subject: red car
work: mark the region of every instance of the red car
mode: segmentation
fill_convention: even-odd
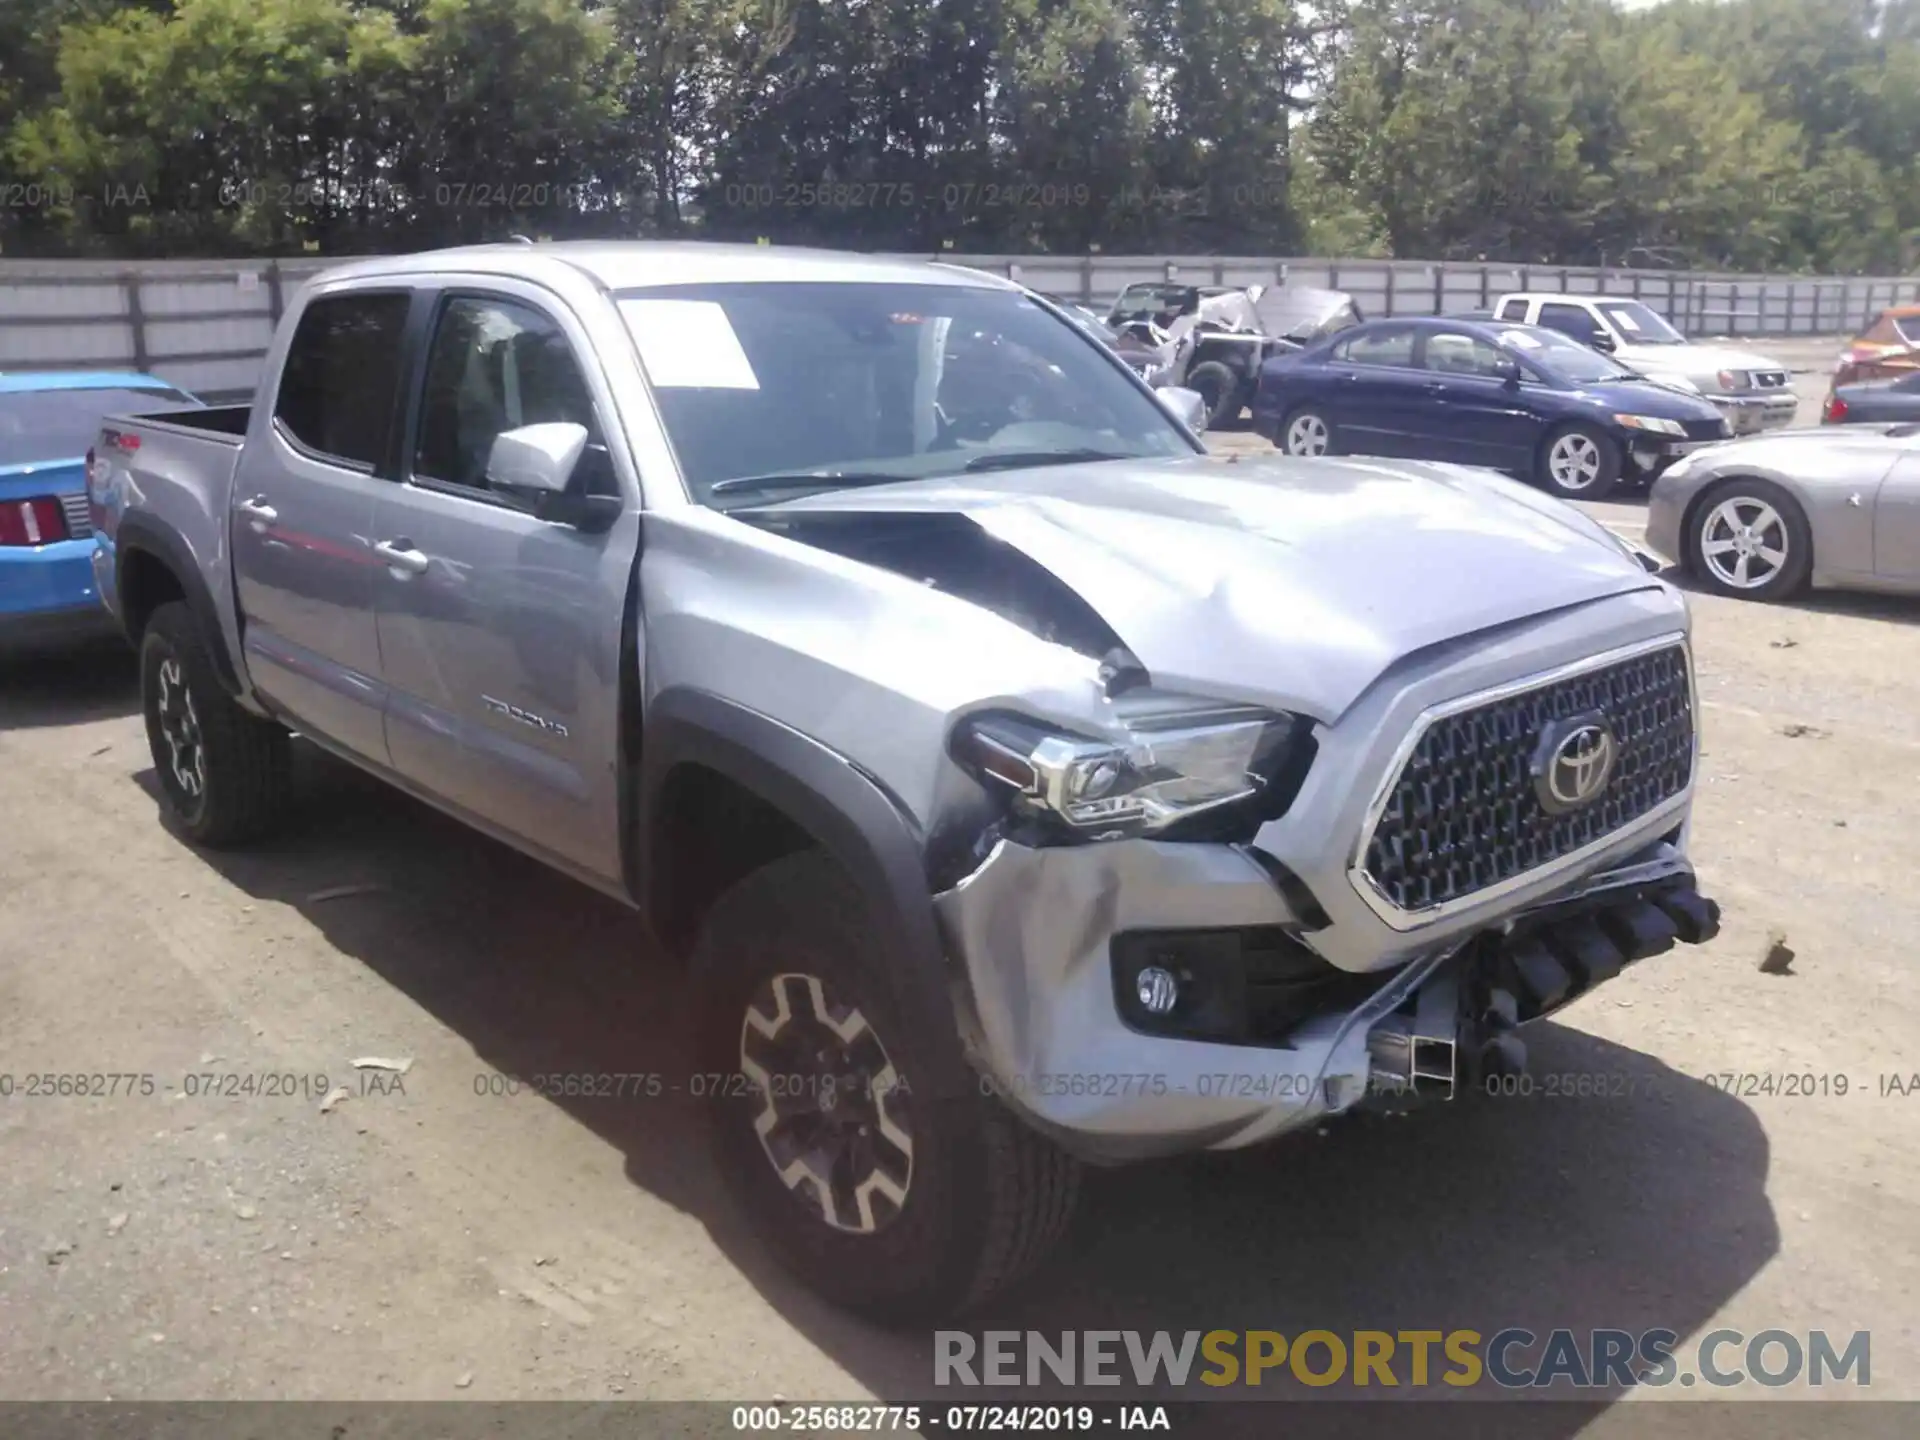
[[[1920,305],[1905,305],[1890,308],[1882,312],[1870,326],[1853,339],[1837,361],[1832,382],[1834,388],[1866,380],[1894,380],[1920,370]]]

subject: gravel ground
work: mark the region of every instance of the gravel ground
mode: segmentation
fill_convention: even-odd
[[[577,1100],[488,1093],[500,1073],[671,1071],[680,1061],[675,979],[620,908],[330,761],[305,753],[299,819],[286,838],[243,856],[197,854],[160,826],[130,663],[112,649],[0,669],[0,1072],[146,1075],[115,1098],[0,1099],[0,1396],[11,1398],[927,1398],[931,1336],[881,1332],[826,1309],[771,1270],[716,1196],[687,1109],[663,1099]],[[1885,1094],[1886,1078],[1920,1071],[1912,957],[1920,900],[1910,882],[1920,820],[1920,604],[1826,597],[1779,609],[1695,597],[1706,747],[1695,851],[1728,916],[1718,941],[1650,961],[1530,1033],[1534,1070],[1622,1076],[1619,1098],[1486,1100],[1354,1120],[1252,1153],[1095,1175],[1071,1243],[1038,1283],[973,1322],[975,1328],[1547,1328],[1872,1330],[1874,1395],[1920,1399],[1913,1200],[1920,1190],[1920,1097]],[[189,1075],[277,1075],[292,1095],[188,1095]],[[1816,1076],[1817,1094],[1729,1093],[1723,1075]],[[1797,956],[1788,975],[1762,973],[1759,957],[1780,931]],[[402,1074],[353,1061],[410,1061]]]

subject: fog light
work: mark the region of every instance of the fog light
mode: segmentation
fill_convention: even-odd
[[[1168,970],[1159,966],[1148,966],[1139,972],[1136,981],[1137,995],[1142,1008],[1152,1015],[1165,1015],[1171,1013],[1179,998],[1179,980]]]

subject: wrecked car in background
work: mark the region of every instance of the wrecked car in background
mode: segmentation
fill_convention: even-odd
[[[1184,286],[1169,282],[1138,284],[1124,289],[1107,317],[1121,355],[1153,385],[1186,387],[1203,396],[1209,428],[1218,428],[1235,422],[1254,398],[1261,363],[1271,356],[1297,350],[1361,321],[1358,304],[1346,293],[1294,285],[1248,287]]]
[[[833,1301],[886,1317],[975,1305],[1034,1267],[1069,1221],[1081,1166],[1251,1145],[1353,1109],[1379,1089],[1450,1092],[1523,1063],[1518,1030],[1642,958],[1716,932],[1686,854],[1697,757],[1689,617],[1683,599],[1589,517],[1489,473],[1411,463],[1216,458],[1087,333],[1008,281],[926,264],[765,247],[626,243],[493,246],[356,262],[310,281],[277,330],[254,406],[107,420],[91,477],[100,589],[141,649],[142,699],[164,817],[194,844],[244,844],[285,816],[290,730],[646,914],[664,946],[690,966],[688,1094],[707,1102],[721,1172],[768,1248]]]

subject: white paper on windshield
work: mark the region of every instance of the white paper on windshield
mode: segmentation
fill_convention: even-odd
[[[1511,330],[1501,332],[1500,338],[1503,343],[1526,349],[1541,348],[1542,342],[1537,336],[1526,331]]]
[[[1610,319],[1623,330],[1632,333],[1638,333],[1640,329],[1637,321],[1631,314],[1624,310],[1614,310],[1608,312]]]
[[[620,301],[620,309],[653,385],[664,388],[759,390],[757,378],[722,305],[709,301],[639,299]]]

